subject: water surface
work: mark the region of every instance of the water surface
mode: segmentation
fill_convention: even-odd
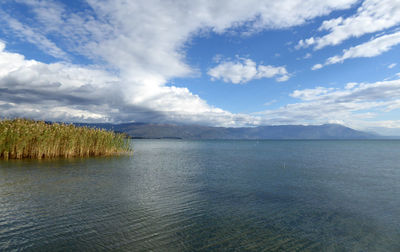
[[[150,250],[159,251],[233,250],[244,251],[280,250],[287,251],[400,251],[400,141],[194,141],[172,140],[133,140],[135,154],[131,157],[45,160],[41,161],[23,160],[0,161],[0,250],[12,251],[17,250],[63,251],[68,250],[92,251],[103,250],[142,251]]]

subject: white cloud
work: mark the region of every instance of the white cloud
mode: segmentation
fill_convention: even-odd
[[[277,81],[285,81],[289,79],[289,75],[285,67],[278,67],[267,65],[258,65],[250,59],[239,58],[235,61],[225,61],[213,68],[208,71],[208,75],[212,76],[212,80],[221,79],[225,82],[228,82],[236,84],[242,84],[250,81],[255,79],[268,78],[273,78],[275,77]]]
[[[262,123],[273,124],[316,124],[337,121],[351,127],[364,130],[373,127],[400,127],[400,121],[383,121],[377,120],[377,116],[391,111],[400,109],[400,80],[398,80],[375,82],[377,83],[349,83],[343,88],[330,88],[318,87],[310,89],[296,90],[291,93],[292,98],[300,99],[297,103],[289,104],[274,110],[268,110],[255,114],[263,117]],[[374,129],[379,130],[379,128]]]
[[[299,98],[299,99],[307,101],[310,100],[314,100],[318,97],[320,97],[328,93],[333,90],[333,88],[317,87],[313,89],[296,90],[289,96],[291,96],[295,98]]]
[[[345,89],[352,89],[358,85],[358,83],[352,82],[346,84]]]
[[[322,68],[324,66],[321,64],[316,64],[310,69],[315,70],[317,70]]]
[[[111,74],[101,68],[95,67],[85,67],[62,62],[49,64],[42,63],[34,60],[26,60],[21,54],[6,52],[4,43],[0,42],[0,109],[2,117],[26,117],[45,120],[64,121],[109,122],[124,122],[128,121],[151,122],[177,122],[184,121],[190,123],[203,123],[226,126],[249,125],[257,125],[260,119],[247,115],[235,114],[210,106],[202,99],[185,88],[161,86],[150,82],[141,84],[133,83]]]
[[[300,40],[296,46],[295,48],[298,49],[302,48],[306,48],[315,43],[315,39],[312,37],[304,40]]]
[[[359,37],[366,34],[382,31],[400,24],[400,0],[365,0],[354,15],[347,18],[340,17],[333,19],[324,21],[318,31],[328,31],[328,34],[321,37],[312,37],[304,40],[300,40],[296,48],[312,46],[313,44],[315,49],[320,49],[326,46],[333,45],[337,45],[343,42],[343,41],[352,37]]]
[[[185,47],[191,38],[208,32],[223,33],[242,26],[249,33],[265,29],[285,28],[302,24],[316,17],[328,14],[335,10],[347,9],[358,0],[335,0],[321,1],[317,0],[251,1],[174,1],[140,0],[136,1],[114,0],[87,0],[88,8],[74,13],[59,2],[31,0],[27,1],[17,0],[22,4],[27,4],[29,17],[17,20],[15,13],[5,9],[1,11],[1,29],[7,29],[18,35],[19,39],[30,42],[48,54],[61,59],[67,58],[71,52],[85,56],[102,67],[80,66],[62,62],[50,64],[27,60],[21,55],[1,51],[1,59],[8,63],[0,70],[2,74],[0,78],[2,116],[20,115],[45,119],[63,120],[132,121],[174,121],[199,122],[217,125],[256,125],[260,122],[258,117],[230,113],[221,109],[212,107],[205,101],[185,88],[166,86],[167,81],[172,78],[190,76],[194,71],[185,60]],[[284,68],[268,66],[258,66],[256,76],[261,77],[275,76],[278,81],[285,81],[289,76]]]
[[[393,64],[388,65],[389,70],[390,69],[394,68],[397,64],[395,63],[391,63]]]
[[[21,2],[29,5],[39,21],[34,24],[35,36],[58,35],[64,38],[63,43],[71,50],[76,51],[92,58],[98,56],[130,77],[138,79],[147,78],[141,75],[157,76],[158,80],[162,82],[172,77],[177,77],[189,75],[193,71],[184,61],[184,54],[181,49],[189,39],[200,31],[208,30],[219,33],[223,33],[228,30],[246,24],[248,32],[268,28],[283,28],[301,24],[315,17],[325,15],[335,10],[349,8],[357,0],[325,1],[311,0],[307,1],[295,0],[287,0],[279,2],[267,0],[263,1],[252,0],[248,1],[176,1],[172,4],[167,2],[154,0],[129,2],[120,0],[112,1],[105,1],[89,0],[88,3],[92,9],[79,13],[70,13],[59,4],[30,0]],[[22,33],[17,28],[15,32]],[[28,25],[24,24],[26,31]],[[47,47],[42,48],[47,52]]]
[[[359,45],[352,47],[348,49],[344,50],[342,55],[338,55],[328,58],[323,65],[319,64],[315,65],[312,70],[320,69],[324,66],[339,63],[341,63],[347,59],[365,57],[374,57],[388,51],[393,47],[400,44],[400,31],[390,34],[381,36]]]

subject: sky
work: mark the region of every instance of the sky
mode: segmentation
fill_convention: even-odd
[[[232,127],[293,124],[310,125],[337,123],[356,129],[375,132],[385,135],[400,135],[400,0],[280,0],[217,0],[134,0],[75,0],[1,0],[0,5],[0,118],[22,117],[43,120],[69,122],[101,122],[116,123],[137,122],[191,124]]]

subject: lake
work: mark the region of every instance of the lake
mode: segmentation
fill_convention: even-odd
[[[133,140],[134,155],[127,157],[44,160],[22,160],[0,161],[0,251],[96,251],[100,250],[137,251],[197,251],[214,250],[261,251],[400,251],[400,141],[381,140],[337,141],[233,141]]]

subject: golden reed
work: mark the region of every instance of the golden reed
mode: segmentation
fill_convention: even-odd
[[[132,152],[126,135],[104,130],[85,127],[77,127],[73,125],[54,123],[50,124],[42,121],[38,121],[23,119],[17,119],[9,120],[5,119],[0,121],[0,159],[21,159],[26,158],[37,159],[62,157],[66,158],[73,157],[106,156],[123,154]]]

